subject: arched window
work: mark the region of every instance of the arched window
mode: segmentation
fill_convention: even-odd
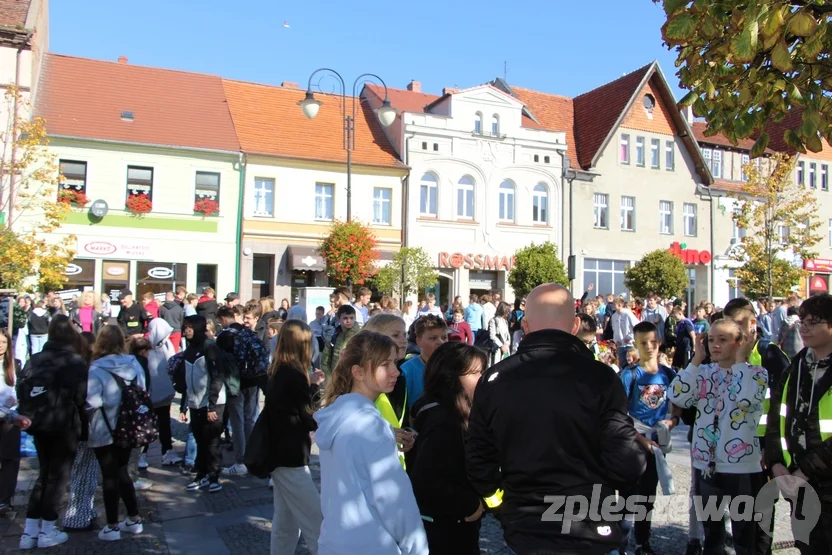
[[[459,181],[457,185],[457,217],[464,219],[474,219],[474,206],[475,182],[470,176],[463,176]]]
[[[502,182],[499,188],[499,220],[504,221],[514,221],[514,213],[515,185],[510,181],[507,180]]]
[[[499,117],[496,113],[492,117],[492,125],[491,132],[492,136],[499,136]]]
[[[533,222],[544,224],[548,223],[548,195],[547,188],[545,184],[540,183],[535,186],[533,190]]]
[[[481,112],[477,112],[475,116],[474,127],[474,133],[481,134],[483,130],[483,117]]]
[[[438,182],[437,177],[430,173],[426,173],[422,177],[420,185],[420,215],[424,216],[437,217],[437,212]]]

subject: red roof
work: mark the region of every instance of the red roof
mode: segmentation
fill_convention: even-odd
[[[701,144],[709,144],[750,151],[756,141],[753,139],[745,139],[739,140],[737,145],[733,145],[725,136],[720,133],[712,136],[705,136],[705,130],[708,125],[704,122],[694,121],[691,125],[696,141]]]
[[[51,54],[45,56],[36,113],[46,120],[47,134],[52,135],[239,152],[239,144],[227,105],[221,79],[216,76]],[[123,120],[122,112],[132,112],[134,120]]]
[[[4,25],[13,27],[24,26],[28,13],[31,0],[0,0],[0,25]]]
[[[294,88],[284,88],[223,79],[225,93],[243,152],[303,159],[346,162],[347,153],[344,147],[342,130],[343,126],[340,95],[316,93],[316,97],[324,103],[313,120],[306,119],[297,103],[305,98],[305,91]],[[357,164],[405,168],[388,140],[376,115],[367,102],[361,102],[355,125],[355,148],[352,153],[352,161]],[[352,97],[347,97],[347,110],[352,110]]]
[[[535,91],[528,89],[512,86],[511,89],[520,101],[524,103],[533,116],[537,119],[539,125],[524,115],[524,126],[529,127],[541,128],[566,133],[567,152],[576,152],[576,146],[574,130],[574,123],[573,100],[567,97]],[[577,154],[573,154],[570,159],[577,164]]]

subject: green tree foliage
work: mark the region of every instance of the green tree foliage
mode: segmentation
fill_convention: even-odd
[[[659,249],[647,253],[637,262],[626,270],[624,283],[634,297],[644,297],[650,293],[654,293],[665,299],[681,296],[688,285],[688,277],[683,261],[667,250]]]
[[[515,252],[515,261],[508,278],[508,282],[514,290],[516,297],[528,295],[534,288],[542,284],[554,282],[568,287],[569,281],[564,265],[558,255],[557,248],[552,242],[545,242],[539,245],[534,243]]]
[[[421,291],[428,287],[434,286],[438,281],[439,275],[434,269],[429,256],[424,249],[416,247],[404,247],[398,252],[394,254],[392,263],[382,268],[374,278],[375,285],[380,292],[388,294],[397,294],[404,298],[413,293]]]
[[[667,18],[662,30],[666,45],[676,51],[678,74],[682,87],[690,90],[680,104],[692,107],[696,115],[709,121],[706,134],[722,133],[735,144],[738,139],[756,137],[752,158],[763,154],[771,137],[764,131],[768,120],[779,121],[791,113],[802,112],[802,125],[784,132],[784,142],[799,152],[822,150],[822,137],[832,145],[832,57],[832,27],[829,20],[832,15],[832,3],[826,0],[652,0],[656,3],[662,1]]]

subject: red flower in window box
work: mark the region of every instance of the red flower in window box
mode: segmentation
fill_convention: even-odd
[[[58,202],[69,204],[79,207],[83,207],[87,205],[89,201],[84,192],[80,191],[76,191],[70,188],[71,189],[62,189],[58,194]]]
[[[201,213],[206,216],[210,216],[215,215],[219,213],[219,204],[216,200],[209,198],[203,198],[196,201],[193,208],[193,212]]]
[[[146,194],[143,193],[139,194],[133,194],[129,195],[125,205],[128,211],[132,212],[134,214],[139,215],[147,213],[152,210],[152,203]]]

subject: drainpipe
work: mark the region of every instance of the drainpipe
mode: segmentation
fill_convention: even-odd
[[[10,174],[9,187],[8,225],[10,230],[12,227],[15,197],[15,182],[16,148],[15,141],[17,137],[18,125],[19,118],[18,113],[18,102],[20,74],[20,61],[22,52],[22,48],[18,48],[16,55],[15,84],[16,93],[13,105],[13,122],[11,142]]]
[[[246,155],[240,151],[239,156],[239,192],[237,216],[236,249],[235,286],[234,291],[239,292],[241,267],[242,247],[243,224],[244,202],[245,173],[246,165]]]
[[[711,253],[710,262],[710,302],[714,303],[715,295],[715,265],[714,260],[716,253],[715,249],[714,226],[714,201],[711,189],[707,186],[708,192],[708,196],[710,203],[709,217],[710,221],[710,249]]]

